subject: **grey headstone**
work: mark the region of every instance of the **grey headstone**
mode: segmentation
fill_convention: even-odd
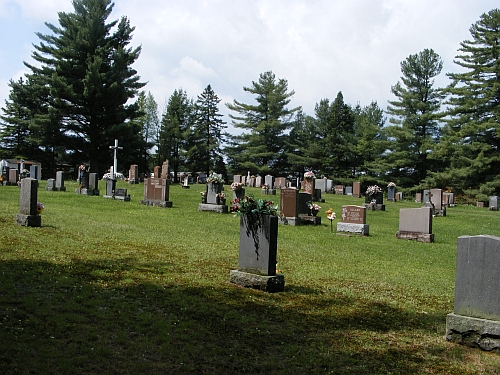
[[[459,236],[457,243],[457,256],[455,290],[454,313],[456,314],[485,319],[500,321],[500,243],[500,238],[487,235],[481,235],[477,236]]]
[[[64,185],[64,175],[63,171],[57,171],[56,173],[55,186],[57,190],[61,191],[65,191],[66,189]]]
[[[345,189],[345,195],[354,196],[353,189],[353,187],[351,186],[346,186]]]
[[[388,189],[388,198],[387,196],[388,201],[395,201],[396,186],[389,186]]]
[[[498,196],[490,196],[489,199],[489,210],[498,211]]]
[[[399,231],[404,232],[411,232],[424,234],[428,234],[432,233],[432,218],[431,209],[428,207],[423,207],[421,208],[414,208],[400,209],[399,227]]]
[[[250,221],[247,215],[240,216],[240,240],[238,266],[238,270],[259,275],[272,276],[276,275],[277,244],[278,228],[278,216],[262,215],[258,222]]]
[[[274,189],[274,177],[271,175],[266,175],[264,179],[265,179],[265,185],[266,183],[269,189]]]

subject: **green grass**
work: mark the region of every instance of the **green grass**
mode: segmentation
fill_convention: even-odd
[[[278,238],[278,267],[285,275],[285,293],[269,294],[229,284],[229,271],[238,267],[239,222],[234,216],[197,211],[202,185],[187,190],[175,185],[171,187],[172,208],[147,207],[139,204],[143,191],[143,185],[118,184],[129,189],[133,201],[125,202],[74,194],[75,182],[66,182],[68,192],[47,192],[43,181],[37,197],[45,206],[41,229],[16,226],[15,216],[19,211],[19,188],[0,186],[0,373],[5,374],[194,374],[500,374],[500,356],[449,343],[444,340],[446,315],[453,310],[456,240],[459,235],[487,234],[500,236],[499,213],[468,206],[449,208],[447,216],[434,218],[435,243],[429,244],[395,239],[400,208],[417,207],[413,202],[386,203],[386,212],[367,212],[370,237],[340,236],[332,232],[323,211],[330,207],[339,215],[343,204],[362,204],[361,200],[346,196],[326,195],[326,203],[321,204],[322,226],[280,226]],[[261,190],[249,189],[257,197]]]

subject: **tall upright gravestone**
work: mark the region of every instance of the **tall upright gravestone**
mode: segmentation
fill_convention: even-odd
[[[242,215],[240,218],[240,238],[238,264],[238,270],[230,270],[230,282],[245,287],[257,289],[268,292],[280,292],[284,291],[284,275],[276,273],[277,248],[278,226],[278,217],[270,215],[260,215],[259,219],[252,215]]]
[[[455,295],[453,313],[448,314],[446,320],[446,339],[456,343],[489,351],[500,353],[500,295],[499,291],[500,281],[500,238],[486,235],[477,236],[462,236],[458,238],[457,245]]]
[[[38,181],[37,179],[29,178],[25,178],[20,181],[21,186],[20,195],[20,213],[16,215],[16,220],[17,224],[24,226],[39,227],[41,226],[41,216],[37,214]]]

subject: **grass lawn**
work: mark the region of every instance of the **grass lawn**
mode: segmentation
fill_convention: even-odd
[[[196,211],[204,185],[183,189],[176,184],[171,187],[172,208],[140,206],[144,186],[118,182],[118,187],[128,188],[132,201],[126,202],[74,194],[76,182],[66,181],[67,192],[48,192],[42,180],[37,199],[45,205],[40,229],[16,225],[15,216],[19,211],[19,191],[17,187],[0,186],[0,374],[464,374],[500,374],[500,356],[445,342],[445,318],[453,309],[456,242],[458,236],[484,234],[500,236],[500,213],[469,206],[458,206],[449,209],[446,217],[435,217],[433,224],[435,243],[427,244],[395,239],[400,208],[419,207],[413,202],[386,203],[386,212],[367,211],[367,222],[370,226],[370,237],[348,237],[335,235],[336,219],[332,231],[323,211],[331,207],[339,215],[343,204],[362,204],[362,199],[336,195],[324,195],[321,226],[278,226],[278,268],[285,274],[285,293],[269,294],[229,284],[229,271],[238,267],[239,220],[230,215]],[[261,196],[260,189],[246,189],[257,197]]]

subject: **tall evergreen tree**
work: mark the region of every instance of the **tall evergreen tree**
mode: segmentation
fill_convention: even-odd
[[[139,170],[148,173],[152,170],[150,163],[153,163],[152,156],[152,148],[156,142],[160,127],[160,120],[158,110],[158,105],[150,91],[147,95],[143,90],[139,95],[137,102],[141,115],[141,116],[134,121],[140,128],[140,132],[144,146],[141,152],[142,156],[141,161],[136,163],[139,167]]]
[[[437,158],[444,158],[449,162],[449,166],[445,172],[435,175],[434,179],[439,182],[453,187],[458,191],[464,191],[472,188],[486,195],[500,194],[500,31],[500,9],[494,9],[482,15],[478,21],[470,27],[472,39],[463,41],[454,62],[465,71],[447,74],[452,81],[446,92],[451,95],[448,101],[450,119],[445,126],[444,135],[437,153]]]
[[[49,104],[60,120],[61,132],[67,135],[66,148],[83,161],[89,160],[91,171],[104,172],[112,161],[112,154],[109,149],[116,138],[127,149],[120,161],[129,162],[140,157],[141,150],[143,143],[140,137],[140,130],[131,120],[139,116],[137,103],[128,103],[145,84],[140,82],[135,70],[130,67],[139,56],[140,48],[130,48],[129,44],[132,37],[133,28],[126,17],[122,17],[120,21],[106,22],[112,11],[114,4],[109,0],[73,0],[74,13],[59,12],[59,27],[46,23],[51,32],[50,36],[37,33],[42,42],[35,47],[32,57],[39,64],[24,63],[39,79],[39,84],[49,87],[51,100]]]
[[[387,146],[387,139],[384,134],[383,129],[386,119],[384,115],[384,111],[378,106],[377,102],[373,102],[363,108],[359,105],[354,109],[355,119],[355,128],[354,132],[356,140],[355,148],[356,160],[356,173],[360,173],[372,177],[380,177],[384,171],[381,167],[380,160]]]
[[[402,80],[392,87],[391,91],[398,99],[394,101],[390,101],[386,111],[390,116],[390,122],[395,125],[386,128],[387,134],[393,141],[390,145],[386,160],[390,177],[400,185],[407,186],[415,186],[425,179],[429,170],[433,170],[433,166],[428,159],[429,154],[439,140],[440,132],[439,121],[443,116],[440,111],[442,96],[440,89],[434,88],[434,78],[441,72],[443,63],[440,57],[431,49],[426,49],[419,53],[408,57],[401,64]]]
[[[219,113],[218,106],[220,100],[209,84],[202,93],[198,97],[194,107],[194,122],[189,135],[188,140],[189,144],[187,152],[188,163],[194,171],[204,171],[208,176],[211,170],[220,173],[225,174],[225,170],[218,170],[217,167],[220,166],[220,160],[223,160],[222,149],[222,145],[225,139],[224,129],[226,128],[225,123],[221,118],[222,114]]]
[[[187,98],[187,93],[181,89],[174,91],[169,100],[165,112],[162,117],[157,156],[158,156],[158,164],[161,164],[165,159],[169,159],[169,164],[172,168],[174,173],[174,181],[178,183],[178,174],[181,163],[184,164],[185,158],[184,152],[186,145],[186,139],[193,120],[193,101]]]
[[[244,91],[256,96],[257,105],[242,103],[236,100],[232,103],[226,103],[227,107],[237,115],[230,114],[234,127],[250,131],[236,136],[232,139],[234,146],[231,156],[236,161],[232,163],[238,165],[237,172],[244,173],[249,170],[252,174],[260,173],[261,175],[268,173],[281,174],[287,169],[285,152],[287,136],[286,131],[291,128],[294,114],[300,107],[291,109],[287,107],[295,91],[288,91],[288,82],[284,79],[276,79],[275,74],[269,71],[260,75],[258,82],[253,81],[251,87],[243,87]]]

